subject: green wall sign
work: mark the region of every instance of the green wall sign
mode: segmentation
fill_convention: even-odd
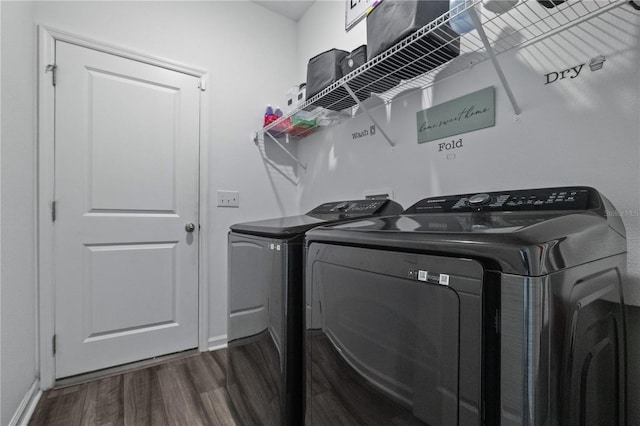
[[[492,86],[415,113],[417,117],[417,137],[418,143],[423,143],[452,136],[495,125],[495,92]]]

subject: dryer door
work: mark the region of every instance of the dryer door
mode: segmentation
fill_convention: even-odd
[[[280,320],[282,280],[281,261],[275,249],[275,244],[281,244],[276,240],[248,235],[230,233],[228,239],[228,345],[227,388],[233,407],[234,419],[240,424],[250,424],[279,425],[281,417],[281,369],[280,346],[282,337]]]
[[[482,323],[483,266],[474,260],[442,257],[313,243],[309,246],[307,262],[307,321],[308,379],[307,424],[376,424],[479,425],[481,421]]]

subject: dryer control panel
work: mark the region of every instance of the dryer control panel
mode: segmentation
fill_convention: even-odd
[[[477,212],[506,211],[574,210],[586,210],[599,208],[601,204],[597,191],[588,187],[558,187],[551,188],[520,190],[467,194],[425,198],[407,209],[403,214]]]

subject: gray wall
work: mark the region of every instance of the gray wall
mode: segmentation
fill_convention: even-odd
[[[35,88],[35,28],[33,24],[33,5],[29,3],[2,2],[1,29],[2,79],[1,165],[1,239],[2,265],[0,277],[1,287],[0,371],[1,385],[0,424],[7,425],[16,408],[37,376],[36,359],[36,341],[35,196],[35,111],[34,106]]]
[[[36,341],[36,126],[36,24],[42,24],[61,30],[188,65],[207,69],[210,74],[209,87],[206,93],[210,106],[206,143],[209,149],[209,229],[205,229],[209,238],[209,332],[211,346],[226,344],[226,233],[230,224],[266,216],[280,216],[297,212],[297,191],[295,185],[262,160],[260,149],[250,139],[251,131],[260,127],[267,103],[277,104],[294,79],[296,23],[247,1],[185,2],[18,2],[2,1],[2,121],[1,192],[2,217],[1,330],[0,425],[7,425],[38,373]],[[216,189],[239,190],[241,203],[238,209],[216,208]]]

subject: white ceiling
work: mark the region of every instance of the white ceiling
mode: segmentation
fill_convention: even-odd
[[[280,15],[291,19],[297,21],[303,16],[315,0],[290,0],[286,1],[278,0],[252,0],[256,3]]]

